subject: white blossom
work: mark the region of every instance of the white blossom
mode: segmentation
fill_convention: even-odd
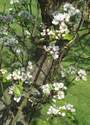
[[[45,84],[47,85],[42,85],[41,88],[44,94],[49,95],[50,93],[50,91],[51,89],[49,84]]]
[[[64,21],[65,17],[63,13],[58,13],[53,16],[55,20],[60,21],[60,22]]]
[[[59,109],[58,108],[54,106],[50,106],[50,108],[48,110],[47,114],[52,115],[57,115],[59,113]]]
[[[65,117],[67,115],[65,114],[67,113],[63,112],[62,111],[61,116]]]
[[[62,78],[66,77],[66,75],[64,71],[61,71],[61,76]]]
[[[59,13],[59,12],[55,14],[54,14],[53,18],[54,17],[52,21],[52,24],[57,25],[61,22],[65,22],[63,21],[69,22],[70,20],[70,15],[67,13]]]
[[[13,95],[14,86],[10,86],[8,90],[8,93],[11,95]]]
[[[14,100],[14,101],[18,102],[16,103],[20,102],[21,98],[21,96],[17,97],[15,95]]]
[[[59,21],[54,20],[53,19],[52,24],[57,25],[59,24]]]
[[[61,105],[63,106],[58,106],[54,104],[54,105],[49,107],[47,114],[50,115],[54,115],[59,116],[59,115],[63,117],[65,117],[67,112],[75,113],[74,112],[76,111],[74,107],[72,106],[74,105],[69,104]]]
[[[65,12],[66,12],[71,16],[73,16],[77,14],[81,15],[80,10],[75,8],[72,4],[68,3],[66,3],[66,5],[65,3],[63,7]]]
[[[25,35],[31,36],[30,35],[32,34],[27,30],[25,30]]]
[[[56,102],[56,99],[54,98],[51,100],[54,102]]]
[[[46,35],[46,31],[45,33],[43,29],[43,32],[41,32],[41,36],[45,36]]]
[[[20,72],[21,74],[20,70],[15,70],[12,74],[13,79],[16,80],[20,80],[21,79]]]
[[[56,25],[60,24],[58,23],[64,21],[65,17],[66,16],[62,13],[61,13],[57,12],[59,13],[53,14],[54,20],[53,18],[52,24]]]
[[[10,95],[14,95],[14,96],[13,100],[17,102],[17,103],[21,100],[21,96],[17,96],[19,97],[15,96],[14,94],[14,90],[15,86],[16,85],[11,86],[8,88],[8,92]]]
[[[72,65],[70,67],[69,65],[68,72],[68,73],[73,74],[71,75],[76,74],[77,70],[77,68]]]
[[[56,96],[55,94],[53,97],[55,99],[61,100],[64,99],[65,95],[63,91],[58,91]]]
[[[6,77],[7,80],[11,80],[12,78],[12,74],[8,74]]]
[[[56,95],[58,100],[59,99],[61,99],[59,100],[64,99],[65,95],[63,91],[58,91],[57,95]]]
[[[59,58],[59,56],[56,52],[53,56],[54,61],[55,60]]]
[[[85,70],[81,69],[77,72],[76,81],[77,79],[77,81],[81,79],[82,80],[86,81],[87,79],[87,74]]]
[[[41,33],[42,36],[49,35],[50,36],[51,35],[55,36],[55,32],[53,30],[47,29],[43,29],[43,31]]]
[[[20,49],[16,49],[16,53],[19,54],[21,53],[21,50]]]
[[[0,71],[3,75],[7,73],[7,70],[2,68],[1,70],[0,68]]]
[[[72,6],[73,5],[69,3],[65,3],[63,7],[64,9],[64,11],[68,11],[68,8],[69,10]]]
[[[45,51],[50,53],[55,61],[57,59],[59,58],[59,46],[51,45],[47,46],[45,46],[43,47]]]
[[[64,13],[65,18],[65,22],[69,22],[70,20],[70,15],[68,13]]]
[[[68,110],[72,112],[75,112],[76,111],[73,105],[69,104],[67,104],[65,105],[66,109],[67,110]]]
[[[14,8],[9,8],[9,11],[12,11],[13,9]]]
[[[60,29],[61,34],[68,34],[69,32],[67,25],[63,22],[60,24],[59,30]]]
[[[28,63],[28,67],[27,68],[31,70],[32,70],[33,66],[32,67],[32,62],[30,60]]]
[[[63,88],[64,88],[64,84],[62,83],[54,83],[53,86],[55,91],[57,91]]]
[[[32,80],[32,76],[31,72],[33,67],[31,62],[29,60],[28,65],[26,68],[24,67],[14,70],[12,73],[8,73],[6,76],[6,79],[9,80],[20,80],[24,82],[27,81],[30,83]]]

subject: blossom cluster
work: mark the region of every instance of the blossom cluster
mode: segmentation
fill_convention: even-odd
[[[65,93],[64,92],[67,88],[68,87],[64,86],[64,83],[59,82],[61,83],[55,82],[53,84],[49,84],[43,85],[41,86],[42,92],[45,94],[43,95],[48,95],[46,96],[51,95],[52,95],[52,99],[53,105],[51,105],[48,109],[47,114],[49,115],[60,116],[64,117],[67,116],[68,113],[74,113],[76,111],[73,105],[66,103],[64,105],[60,104],[58,107],[57,103],[57,99],[59,101],[61,101],[65,99]]]
[[[17,103],[21,100],[21,96],[22,97],[20,92],[19,89],[19,88],[16,90],[18,94],[19,95],[15,95],[14,91],[15,93],[14,89],[15,91],[15,88],[19,85],[15,84],[17,85],[13,84],[14,85],[10,86],[9,85],[8,92],[10,95],[14,95],[14,99],[13,97],[14,101],[18,102]],[[0,75],[4,75],[2,76],[7,78],[4,79],[11,80],[11,75],[13,78],[13,74],[8,73],[8,71],[7,70],[2,68],[1,70],[0,68]],[[17,75],[18,75],[18,74],[17,73]]]
[[[73,25],[78,23],[72,20],[73,16],[76,20],[79,19],[80,19],[81,15],[81,13],[79,9],[75,8],[72,4],[68,3],[65,4],[64,4],[62,12],[54,12],[53,14],[53,18],[52,23],[55,27],[56,25],[56,28],[52,27],[48,28],[43,27],[43,29],[41,33],[40,31],[41,39],[48,41],[47,40],[48,37],[49,44],[48,46],[44,45],[44,50],[50,54],[55,60],[59,58],[59,53],[60,49],[59,46],[56,46],[57,41],[60,41],[60,39],[64,39],[65,38],[66,40],[65,35],[66,37],[69,33],[70,34],[71,29],[75,29],[70,27],[74,27],[75,26]],[[73,34],[72,36],[71,40],[73,38]]]
[[[81,15],[81,13],[79,9],[75,8],[72,4],[68,3],[64,4],[63,8],[65,12],[69,14],[70,16]]]
[[[77,75],[76,80],[79,81],[77,80],[82,80],[86,81],[87,79],[87,74],[85,70],[81,69],[77,72]]]
[[[53,16],[52,24],[57,27],[55,28],[44,28],[41,33],[42,38],[43,37],[48,36],[49,40],[50,41],[54,42],[60,39],[60,38],[64,38],[65,36],[65,35],[69,34],[71,30],[71,27],[74,27],[75,23],[76,24],[78,23],[72,19],[74,17],[76,21],[77,19],[80,20],[81,14],[80,10],[75,8],[72,4],[67,3],[63,6],[63,10],[64,11],[60,12],[57,11],[52,14]],[[78,17],[79,15],[79,19]],[[73,29],[75,28],[72,28]]]
[[[53,16],[54,17],[52,23],[52,24],[57,25],[59,24],[62,25],[62,22],[64,26],[67,27],[66,22],[67,23],[69,23],[71,20],[70,21],[71,17],[76,16],[78,15],[80,18],[81,14],[80,10],[75,8],[72,4],[68,3],[66,3],[65,5],[64,3],[63,9],[63,13],[57,12],[54,13]],[[67,29],[69,28],[65,28]],[[64,29],[64,28],[63,27],[63,29]]]
[[[14,70],[12,73],[8,73],[8,71],[7,70],[2,68],[1,70],[0,68],[0,74],[4,77],[2,78],[8,81],[11,81],[9,82],[13,84],[8,88],[8,91],[10,95],[14,95],[14,99],[13,97],[14,101],[19,102],[21,99],[22,95],[23,83],[25,84],[29,84],[32,83],[32,77],[31,72],[33,67],[31,61],[29,61],[27,67],[25,67],[27,68],[23,67],[19,69]]]
[[[43,37],[48,36],[50,40],[55,41],[53,40],[57,40],[61,38],[61,35],[62,31],[57,29],[58,30],[51,29],[49,28],[45,29],[45,27],[41,33],[42,38]]]
[[[78,80],[82,80],[86,81],[87,79],[87,74],[86,70],[78,68],[78,67],[73,65],[69,65],[66,69],[62,67],[62,69],[60,73],[61,73],[61,77],[63,78],[68,76],[73,78],[73,80],[80,81]]]
[[[55,60],[59,58],[59,49],[60,51],[59,46],[51,45],[47,46],[44,46],[44,50],[50,54],[53,58]]]
[[[53,92],[52,100],[55,101],[58,99],[59,100],[64,99],[65,95],[64,91],[68,88],[65,86],[64,87],[64,83],[59,82],[61,83],[56,82],[52,84],[41,85],[43,86],[41,86],[42,92],[46,95],[50,95],[51,94],[52,96],[52,90]]]
[[[74,113],[76,111],[73,105],[71,104],[66,104],[62,106],[58,106],[54,105],[49,107],[47,114],[50,115],[60,116],[65,117],[69,111],[69,113]]]
[[[78,80],[82,80],[86,81],[87,79],[87,74],[85,70],[83,69],[78,69],[78,68],[71,65],[70,67],[69,65],[68,72],[68,73],[75,76],[75,80],[78,81]]]
[[[32,78],[31,72],[32,68],[32,63],[30,62],[28,62],[28,65],[26,69],[23,67],[19,69],[17,69],[11,73],[7,75],[6,79],[9,80],[20,80],[24,82],[30,82],[30,81]]]
[[[81,16],[81,13],[79,9],[75,8],[72,4],[68,3],[64,4],[62,12],[59,12],[57,11],[53,13],[53,18],[52,23],[54,26],[58,26],[58,29],[59,33],[58,31],[59,37],[60,39],[60,36],[64,38],[65,36],[66,35],[70,33],[70,31],[76,29],[77,26],[76,26],[80,20]]]
[[[51,85],[47,84],[43,85],[42,84],[41,88],[43,92],[45,95],[49,95],[51,91]]]
[[[15,102],[19,103],[22,97],[22,91],[20,91],[18,87],[16,86],[18,85],[12,85],[14,86],[10,86],[8,89],[8,91],[9,95],[13,95],[14,96],[13,99]],[[17,95],[15,91],[18,91],[18,93]]]

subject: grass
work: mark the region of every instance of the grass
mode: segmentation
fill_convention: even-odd
[[[75,85],[73,85],[73,86],[69,88],[67,96],[66,95],[67,100],[75,106],[77,110],[76,116],[78,120],[79,123],[77,124],[82,125],[90,125],[90,76],[89,78],[90,74],[88,74],[88,79],[85,83],[85,81],[80,81],[75,83]]]
[[[75,106],[77,111],[76,112],[76,117],[78,121],[78,125],[90,125],[90,74],[88,74],[88,80],[86,82],[84,81],[75,82],[75,84],[69,87],[68,92],[66,98],[67,101],[71,103]],[[55,125],[68,125],[66,124],[64,124],[60,123],[60,120],[55,118],[53,121],[53,123],[49,122],[51,123],[48,122],[46,118],[42,119],[41,118],[37,118],[36,121],[33,121],[33,125],[52,125],[50,124]],[[9,0],[0,0],[0,9],[2,12],[3,8],[3,4],[4,6],[6,2],[6,8],[10,7],[9,6]],[[81,62],[80,66],[84,65],[86,68],[88,64],[88,68],[90,68],[90,62],[89,62],[90,60],[87,60],[87,63],[82,62],[82,59]],[[90,48],[89,50],[90,41],[88,38],[88,43],[86,49],[85,48],[86,53],[90,54]],[[36,12],[35,7],[33,7],[33,10],[35,14]],[[65,62],[67,65],[68,61],[70,62],[70,60],[68,60]],[[85,38],[83,41],[86,42]],[[79,52],[82,50],[79,48],[80,51]],[[73,124],[68,124],[70,125],[71,125]]]
[[[78,121],[78,125],[90,125],[90,57],[89,57],[90,55],[90,35],[89,35],[82,40],[80,42],[81,44],[77,43],[79,44],[77,44],[78,46],[77,45],[73,54],[73,52],[72,50],[69,54],[69,57],[66,59],[65,64],[65,65],[69,65],[69,63],[72,63],[75,58],[78,60],[75,60],[79,62],[79,67],[82,68],[86,69],[87,71],[87,81],[83,81],[81,80],[77,82],[78,81],[74,81],[74,84],[68,88],[68,92],[66,98],[66,100],[75,106],[77,111],[76,113],[76,117]],[[81,46],[82,43],[82,46],[84,46],[82,49]],[[72,55],[74,55],[73,57],[72,59]],[[79,56],[80,54],[80,58]],[[87,58],[88,56],[89,58]],[[76,53],[78,54],[75,54]]]

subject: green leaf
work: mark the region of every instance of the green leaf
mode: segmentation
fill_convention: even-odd
[[[65,40],[71,41],[73,39],[73,35],[71,34],[66,34],[64,37]]]
[[[23,81],[22,83],[20,80],[19,85],[16,86],[21,90],[19,91],[23,91]]]
[[[21,92],[18,86],[15,86],[14,90],[14,94],[17,96],[20,96],[21,94]]]
[[[14,90],[14,94],[17,96],[21,96],[21,95],[23,91],[23,83],[20,81],[18,85],[15,86]]]

